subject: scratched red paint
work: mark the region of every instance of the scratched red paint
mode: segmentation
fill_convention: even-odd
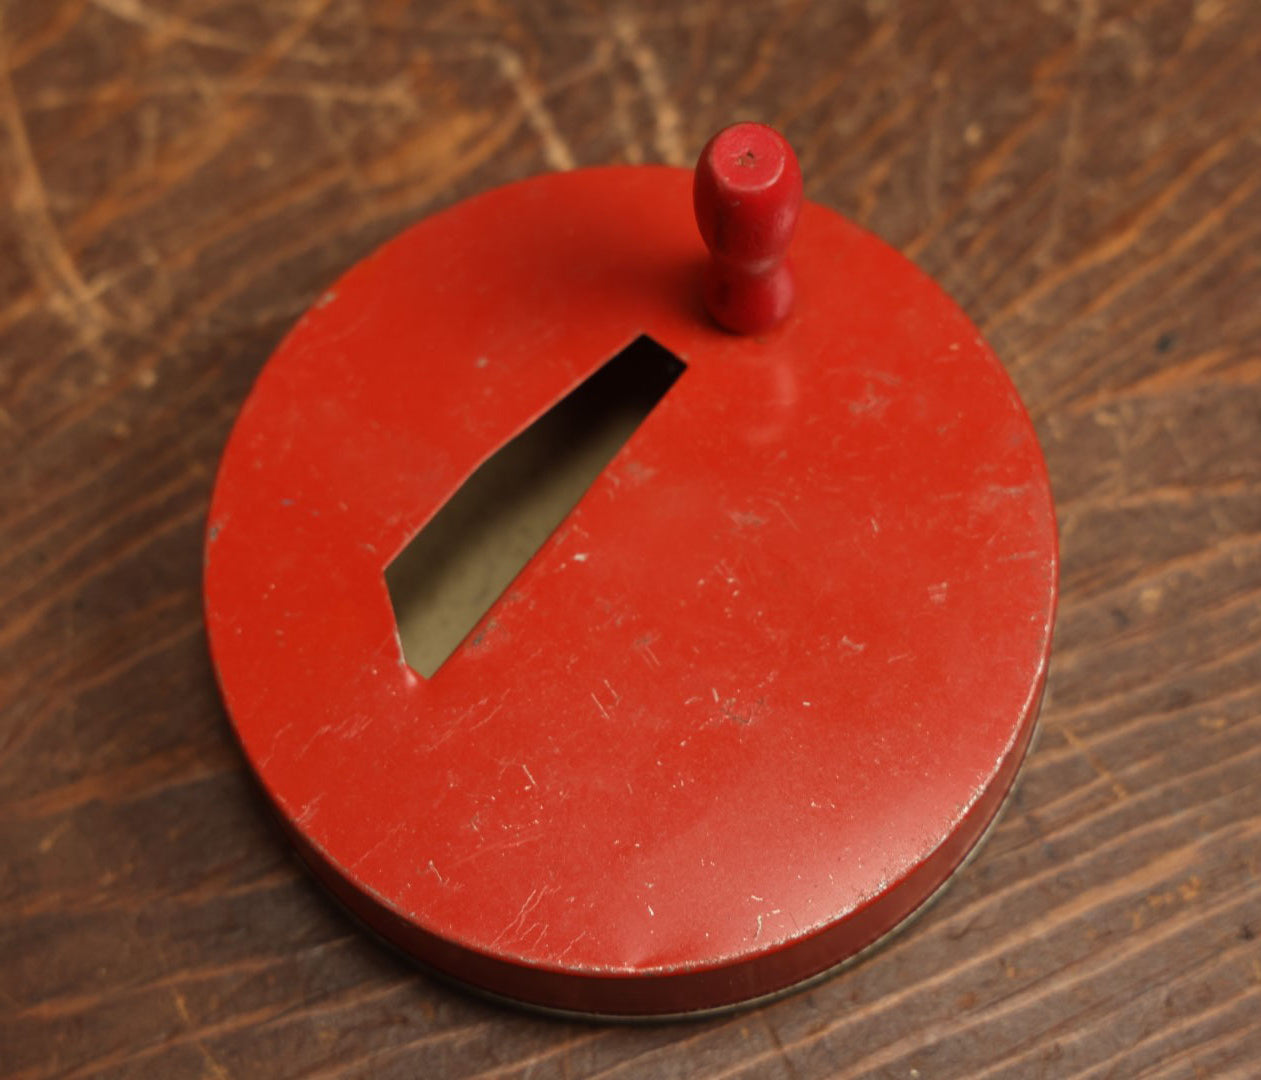
[[[237,423],[222,463],[208,525],[205,594],[211,648],[227,707],[250,764],[315,873],[373,928],[417,959],[471,984],[533,1004],[598,1013],[663,1014],[733,1004],[792,985],[848,957],[898,924],[943,882],[977,840],[1010,786],[1031,734],[1045,675],[1056,592],[1056,541],[1051,497],[1037,439],[1007,375],[969,321],[931,281],[883,243],[818,205],[804,204],[792,252],[797,301],[787,321],[762,338],[731,336],[712,325],[697,298],[705,252],[693,221],[689,171],[629,166],[545,176],[473,198],[419,224],[349,272],[300,322],[265,368]],[[689,368],[460,650],[427,682],[404,665],[383,576],[387,564],[481,461],[642,332],[684,358]]]

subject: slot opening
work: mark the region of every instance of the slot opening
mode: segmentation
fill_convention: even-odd
[[[682,373],[687,365],[654,340],[642,334],[481,464],[386,569],[385,575],[406,661],[421,677],[433,677],[567,516]]]

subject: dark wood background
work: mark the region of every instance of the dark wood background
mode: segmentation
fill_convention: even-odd
[[[0,1073],[18,1077],[1017,1077],[1261,1077],[1261,5],[1254,0],[1016,0],[613,4],[564,0],[411,3],[389,0],[0,0],[0,812]],[[591,1027],[509,1012],[432,982],[355,930],[303,874],[270,822],[232,741],[212,680],[199,612],[200,535],[216,462],[235,413],[277,339],[334,276],[409,222],[476,191],[542,170],[620,161],[689,163],[711,131],[737,117],[776,122],[799,148],[808,194],[873,228],[943,281],[1008,363],[1046,446],[1063,535],[1063,596],[1041,737],[1011,807],[983,852],[925,918],[869,962],[817,988],[748,1014],[679,1026]]]

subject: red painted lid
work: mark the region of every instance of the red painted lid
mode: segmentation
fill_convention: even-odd
[[[539,1006],[623,1015],[676,1013],[735,1004],[793,985],[844,960],[897,925],[942,883],[978,839],[1010,786],[1031,734],[1045,673],[1056,592],[1056,535],[1046,472],[1033,430],[1009,379],[974,327],[934,283],[882,242],[818,205],[804,204],[792,250],[796,303],[784,323],[762,337],[733,337],[705,317],[698,282],[707,255],[692,218],[691,173],[669,168],[623,167],[548,175],[487,193],[422,222],[350,271],[300,322],[262,371],[225,452],[208,523],[205,583],[207,625],[223,696],[249,761],[314,872],[369,925],[421,962],[477,987]],[[467,641],[427,680],[405,665],[383,574],[387,565],[481,462],[641,333],[685,360],[687,369]]]

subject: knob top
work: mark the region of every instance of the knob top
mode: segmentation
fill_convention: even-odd
[[[781,261],[787,253],[802,201],[802,179],[796,156],[785,138],[774,129],[759,123],[744,122],[729,127],[716,134],[701,152],[694,177],[694,208],[702,236],[715,257],[735,263],[752,272]]]

